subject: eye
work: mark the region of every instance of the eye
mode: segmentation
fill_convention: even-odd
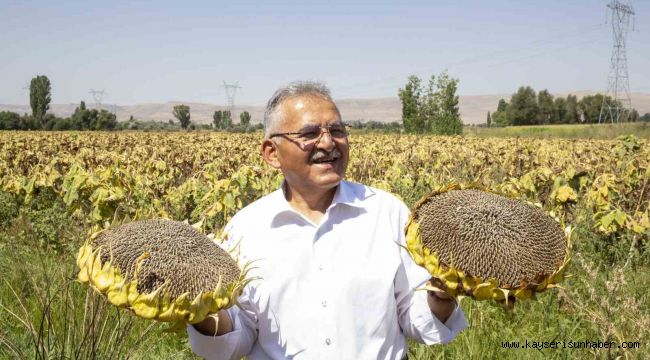
[[[315,128],[313,129],[308,129],[300,133],[300,138],[307,140],[309,140],[317,138],[320,134],[320,128]]]
[[[332,137],[341,138],[346,136],[347,134],[347,133],[344,127],[337,126],[337,127],[330,128],[330,130],[329,131]]]

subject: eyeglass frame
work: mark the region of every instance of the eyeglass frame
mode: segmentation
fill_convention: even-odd
[[[319,127],[319,133],[317,137],[313,139],[308,140],[305,142],[298,139],[293,139],[287,135],[304,135],[309,132],[304,131],[300,132],[296,132],[276,133],[269,135],[269,139],[279,136],[287,136],[288,139],[297,142],[304,147],[314,145],[319,143],[324,133],[327,132],[330,136],[332,140],[339,139],[344,139],[348,137],[349,133],[347,130],[347,125],[343,122],[339,122],[337,123],[329,124],[325,126],[315,125],[311,125],[314,129]],[[340,137],[335,137],[331,132],[332,126],[341,126],[345,135]]]

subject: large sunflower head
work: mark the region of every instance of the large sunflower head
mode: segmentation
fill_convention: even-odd
[[[450,185],[423,198],[415,206],[406,229],[407,250],[418,265],[425,267],[432,276],[443,284],[446,291],[453,295],[464,295],[479,300],[492,299],[502,301],[531,298],[535,293],[554,286],[564,277],[564,271],[570,259],[569,250],[570,229],[564,229],[560,222],[534,205],[476,188],[463,189],[458,185]]]
[[[119,307],[128,308],[140,317],[166,322],[183,323],[194,323],[202,321],[208,314],[232,306],[249,280],[245,279],[247,267],[242,270],[228,252],[188,224],[169,220],[157,219],[132,222],[93,234],[80,249],[77,261],[79,268],[78,279],[106,296],[111,303]]]

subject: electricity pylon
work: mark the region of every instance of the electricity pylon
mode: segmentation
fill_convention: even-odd
[[[102,90],[98,90],[90,89],[89,93],[92,94],[93,97],[95,101],[95,106],[98,111],[101,110],[102,106],[102,102],[103,96],[107,94],[106,93],[102,88]]]
[[[238,81],[233,84],[229,84],[224,81],[223,82],[223,86],[225,90],[228,109],[231,113],[232,115],[235,102],[235,94],[236,96],[237,89],[241,89],[241,86],[238,85]]]
[[[632,107],[629,86],[629,79],[626,52],[626,37],[631,19],[635,13],[630,3],[617,0],[612,0],[607,6],[611,11],[611,19],[614,41],[609,70],[607,93],[611,98],[610,100],[604,99],[602,104],[598,122],[600,123],[609,121],[613,123],[623,122],[628,120]]]

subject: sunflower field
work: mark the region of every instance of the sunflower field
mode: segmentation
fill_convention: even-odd
[[[204,233],[218,232],[239,209],[280,186],[282,175],[264,164],[259,153],[262,135],[209,132],[112,133],[106,132],[0,132],[0,273],[0,358],[107,358],[193,358],[185,334],[164,333],[164,325],[137,319],[106,304],[102,298],[75,280],[75,253],[89,232],[121,222],[158,217],[199,223]],[[573,258],[568,271],[572,276],[559,288],[539,295],[537,301],[518,302],[512,312],[489,303],[461,300],[470,327],[449,345],[428,347],[412,343],[409,351],[410,359],[465,358],[644,358],[650,351],[650,216],[650,143],[629,134],[612,140],[568,139],[444,137],[391,134],[351,134],[347,179],[390,191],[410,206],[427,193],[452,183],[483,186],[537,204],[574,227]],[[567,344],[585,342],[614,342],[614,347],[571,347]],[[565,347],[543,347],[543,343],[564,342]]]

